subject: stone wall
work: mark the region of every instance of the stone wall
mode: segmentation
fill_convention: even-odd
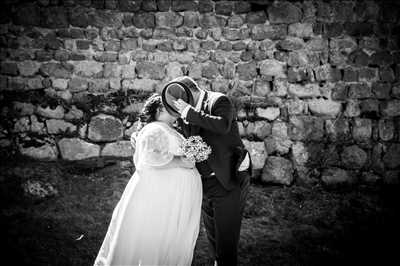
[[[241,134],[252,154],[256,173],[263,181],[282,184],[322,182],[327,185],[383,182],[398,183],[400,162],[400,56],[399,49],[400,43],[399,4],[395,1],[254,1],[94,0],[45,0],[29,1],[7,0],[2,2],[0,12],[0,94],[1,108],[0,143],[2,154],[22,155],[42,160],[79,160],[110,157],[131,158],[132,154],[129,137],[135,128],[134,122],[145,98],[175,76],[188,75],[194,78],[203,88],[228,93],[237,107]]]

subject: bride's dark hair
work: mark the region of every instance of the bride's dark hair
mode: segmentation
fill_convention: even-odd
[[[157,93],[155,93],[149,97],[145,102],[140,114],[139,115],[139,123],[137,129],[138,131],[142,128],[147,124],[152,122],[156,120],[157,109],[158,110],[160,109],[159,108],[163,106],[162,102],[161,95]]]

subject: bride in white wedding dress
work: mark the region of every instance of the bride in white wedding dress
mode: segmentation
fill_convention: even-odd
[[[120,200],[114,210],[106,235],[96,259],[94,265],[98,266],[103,265],[123,266],[128,265],[191,265],[195,244],[199,233],[202,193],[201,178],[193,163],[185,159],[180,152],[179,145],[185,138],[171,127],[175,119],[164,109],[161,102],[161,96],[155,94],[146,101],[140,118],[147,123],[138,133],[134,139],[135,145],[134,161],[136,170],[126,187]]]

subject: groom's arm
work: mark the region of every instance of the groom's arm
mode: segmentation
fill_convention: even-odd
[[[235,114],[233,105],[229,99],[229,98],[225,96],[220,96],[216,101],[213,106],[212,110],[212,114],[207,114],[203,111],[198,112],[192,107],[187,110],[186,117],[186,121],[190,124],[196,125],[200,127],[214,132],[220,134],[227,134],[231,129],[232,121]]]

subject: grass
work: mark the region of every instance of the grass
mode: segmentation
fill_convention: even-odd
[[[362,188],[347,190],[327,190],[318,186],[310,187],[293,186],[289,187],[270,186],[254,183],[251,187],[243,221],[239,251],[239,265],[288,265],[292,266],[333,265],[386,265],[390,259],[396,258],[397,245],[391,245],[391,241],[398,241],[400,223],[396,215],[399,211],[399,195],[397,187]],[[132,173],[131,165],[125,163],[105,164],[98,167],[79,166],[71,164],[28,162],[22,162],[1,166],[0,190],[1,206],[0,227],[3,231],[3,262],[8,258],[11,265],[92,265],[105,233],[112,211]],[[59,192],[56,196],[42,200],[38,200],[25,196],[20,185],[28,179],[38,179],[53,184]],[[208,255],[208,250],[204,228],[202,228],[196,247],[193,265],[211,265]]]

